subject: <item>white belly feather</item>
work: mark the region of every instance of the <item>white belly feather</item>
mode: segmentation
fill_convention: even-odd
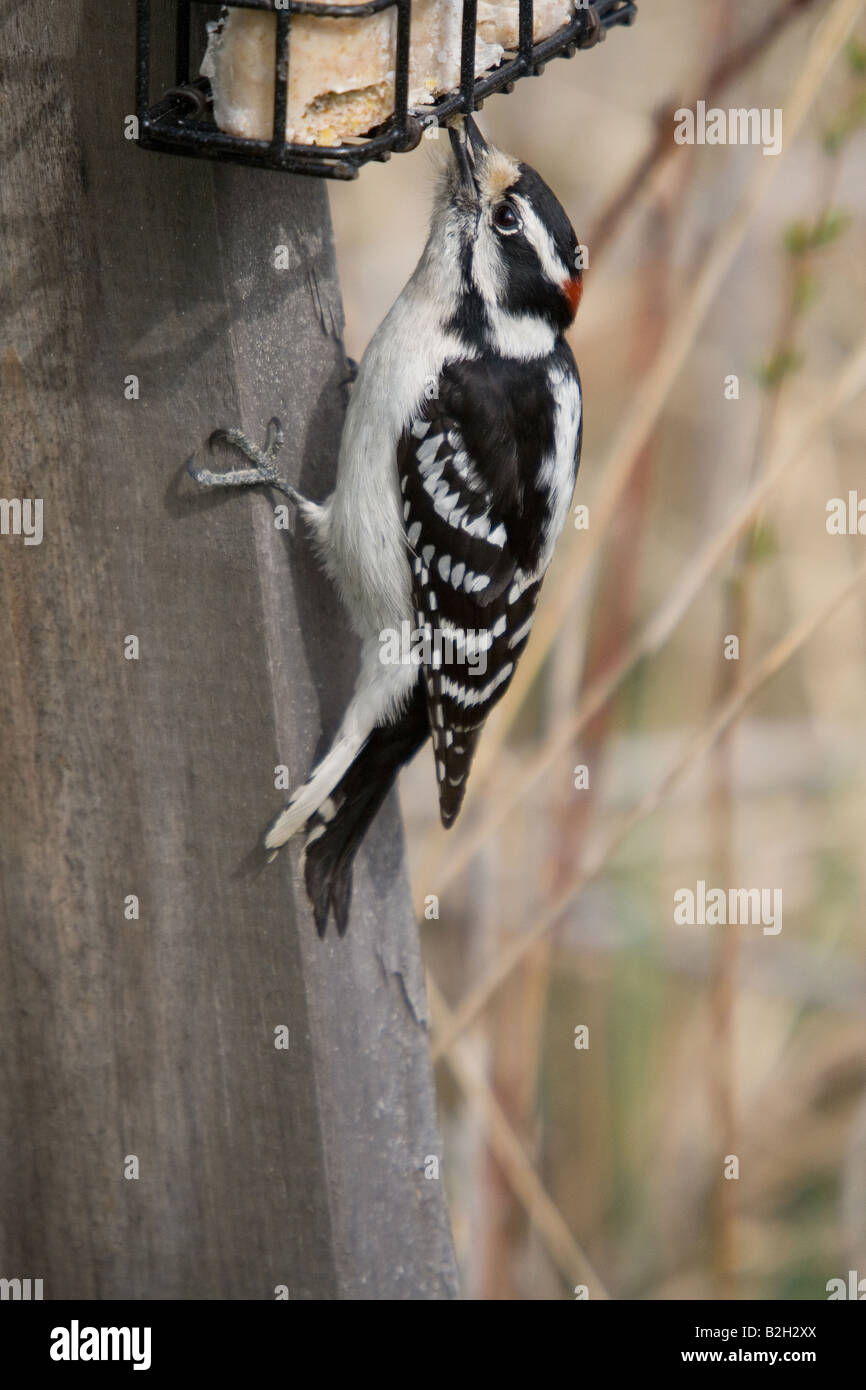
[[[328,503],[324,554],[327,567],[337,583],[356,630],[363,637],[376,636],[384,628],[399,627],[401,620],[412,620],[411,577],[407,557],[396,454],[402,432],[436,386],[443,363],[466,355],[466,348],[456,336],[442,332],[439,307],[421,295],[415,295],[410,284],[383,321],[366,350],[352,392],[341,443],[336,490]]]

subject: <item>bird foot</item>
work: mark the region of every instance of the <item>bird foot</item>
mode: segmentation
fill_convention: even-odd
[[[210,436],[208,446],[211,451],[217,442],[225,442],[236,448],[254,466],[221,472],[195,467],[193,463],[194,455],[187,460],[186,469],[196,483],[206,487],[222,487],[267,485],[279,490],[296,503],[300,500],[296,489],[277,470],[275,460],[284,442],[284,433],[279,419],[273,416],[268,425],[264,449],[260,449],[238,429],[217,429]]]

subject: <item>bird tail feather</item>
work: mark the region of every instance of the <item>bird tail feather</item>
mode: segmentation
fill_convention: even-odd
[[[351,765],[364,743],[364,735],[352,734],[338,737],[323,759],[314,767],[305,783],[298,788],[265,833],[263,843],[269,854],[269,859],[273,859],[280,848],[306,825],[311,816],[323,805]]]
[[[338,934],[344,936],[348,923],[354,857],[362,841],[393,784],[401,767],[414,756],[430,732],[423,693],[419,682],[408,708],[391,724],[373,729],[346,770],[307,820],[304,853],[304,877],[319,935],[324,936],[329,916],[333,915]]]

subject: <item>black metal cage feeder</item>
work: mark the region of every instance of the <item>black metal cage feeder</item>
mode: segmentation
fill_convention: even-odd
[[[411,107],[409,70],[412,0],[371,0],[354,4],[319,3],[315,0],[232,0],[231,8],[275,13],[273,139],[258,139],[229,134],[219,129],[213,120],[210,82],[191,71],[194,41],[204,34],[204,10],[214,11],[212,0],[177,0],[167,7],[161,0],[159,25],[151,16],[152,0],[138,0],[137,31],[137,109],[140,145],[146,148],[334,178],[353,179],[363,163],[415,148],[428,126],[441,124],[454,114],[478,110],[488,95],[511,90],[520,77],[539,74],[548,60],[594,46],[610,27],[631,23],[638,7],[630,0],[576,0],[572,19],[549,37],[533,42],[533,0],[519,0],[517,48],[492,69],[476,75],[477,0],[463,0],[462,10],[459,87],[438,96],[430,106]],[[290,143],[285,138],[288,107],[292,15],[314,16],[328,22],[369,17],[391,9],[396,10],[393,112],[366,135],[343,140],[341,144]],[[151,99],[151,56],[158,41],[173,47],[173,83],[154,104]]]

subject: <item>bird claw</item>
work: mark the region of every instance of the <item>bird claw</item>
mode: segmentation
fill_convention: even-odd
[[[273,459],[283,446],[284,440],[284,430],[278,417],[273,416],[269,421],[267,427],[264,454],[269,460]],[[271,433],[273,430],[273,438]]]
[[[284,444],[284,430],[278,417],[274,416],[268,421],[264,450],[260,449],[239,430],[234,428],[219,428],[214,430],[207,441],[210,452],[218,442],[235,447],[253,466],[219,473],[206,469],[200,469],[193,466],[193,456],[188,459],[186,466],[188,472],[195,482],[205,487],[267,485],[275,488],[296,501],[298,496],[292,485],[278,473],[274,460]]]

